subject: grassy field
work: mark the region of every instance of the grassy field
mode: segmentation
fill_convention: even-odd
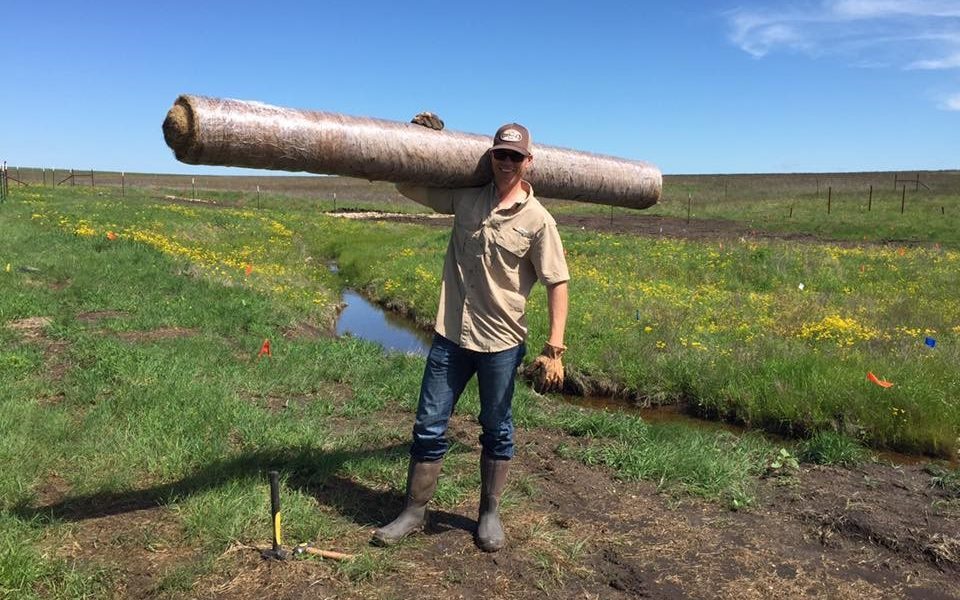
[[[323,336],[334,318],[341,286],[350,284],[427,322],[435,311],[446,230],[421,226],[350,221],[321,215],[333,199],[273,193],[257,195],[202,191],[229,206],[162,201],[171,188],[140,189],[35,187],[18,189],[0,209],[0,337],[0,458],[7,467],[0,476],[0,595],[7,597],[99,597],[125,581],[118,571],[70,560],[64,543],[79,536],[78,517],[100,515],[113,506],[167,507],[198,560],[166,569],[149,593],[177,597],[223,566],[215,559],[233,546],[262,540],[267,503],[263,472],[278,465],[284,473],[285,520],[289,539],[309,539],[359,555],[336,569],[336,576],[359,587],[401,567],[398,555],[365,547],[370,525],[389,516],[370,508],[377,491],[402,490],[410,421],[424,362],[416,357],[383,354],[372,344]],[[762,437],[649,423],[630,415],[578,409],[519,388],[514,411],[520,429],[561,432],[592,441],[563,447],[560,453],[590,465],[603,464],[624,480],[652,480],[663,489],[704,496],[737,508],[751,505],[756,476],[789,467],[794,456],[817,462],[863,461],[862,444],[953,456],[958,447],[960,303],[956,300],[958,253],[946,236],[918,246],[797,245],[775,240],[683,241],[563,230],[573,278],[568,365],[591,380],[655,403],[688,402],[695,410],[810,439],[776,444]],[[459,506],[478,486],[474,458],[463,446],[454,446],[437,496],[440,507]],[[531,340],[544,339],[546,299],[539,289],[531,299]],[[346,207],[390,207],[395,200],[378,195],[353,201],[338,195]],[[162,547],[163,533],[152,526],[136,532],[143,545]],[[520,482],[507,502],[522,507],[536,491]],[[467,415],[477,410],[476,390],[471,387],[460,406]],[[885,390],[865,380],[867,370],[896,384]],[[272,339],[272,356],[257,357],[263,340]],[[854,237],[883,235],[863,224]],[[317,490],[323,490],[328,504],[317,506]],[[341,266],[337,275],[325,266],[333,259]]]

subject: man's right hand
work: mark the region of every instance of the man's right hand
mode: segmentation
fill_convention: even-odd
[[[410,121],[412,123],[426,127],[434,130],[441,131],[444,127],[444,121],[436,114],[429,112],[420,112]]]

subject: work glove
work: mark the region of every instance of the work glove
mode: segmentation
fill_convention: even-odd
[[[429,112],[420,112],[410,121],[412,123],[426,127],[438,131],[443,130],[444,126],[444,121],[436,114]]]
[[[562,361],[562,356],[566,349],[566,346],[556,346],[546,343],[539,356],[533,361],[530,371],[533,379],[534,387],[540,393],[555,391],[562,391],[564,382],[564,369]]]

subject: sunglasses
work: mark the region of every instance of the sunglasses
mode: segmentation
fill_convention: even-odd
[[[508,160],[517,163],[522,162],[526,157],[520,153],[508,150],[499,149],[493,151],[492,154],[493,158],[500,161],[506,161]]]

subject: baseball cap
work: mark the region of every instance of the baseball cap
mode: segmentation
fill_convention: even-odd
[[[531,141],[529,131],[522,125],[515,123],[509,123],[500,127],[494,136],[492,150],[504,149],[514,151],[522,154],[526,156],[531,156]]]

